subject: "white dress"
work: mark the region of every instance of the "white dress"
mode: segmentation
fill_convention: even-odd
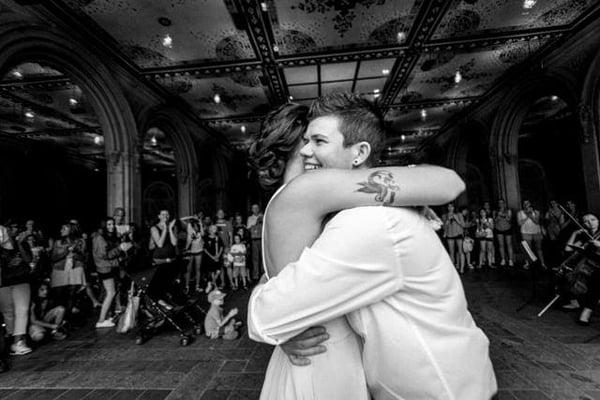
[[[310,357],[311,364],[304,366],[293,366],[284,351],[280,347],[276,346],[270,359],[262,389],[260,400],[370,400],[362,362],[362,345],[359,338],[350,327],[345,317],[341,317],[323,324],[330,337],[326,342],[322,343],[328,350],[324,353]],[[264,256],[265,226],[263,223],[263,254]],[[263,256],[263,267],[266,274],[266,268]],[[274,195],[271,200],[278,194],[282,187]],[[264,216],[268,210],[268,204]]]

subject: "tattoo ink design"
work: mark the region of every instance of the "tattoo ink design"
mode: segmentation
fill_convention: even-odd
[[[389,205],[393,203],[396,194],[400,189],[399,185],[397,185],[391,172],[382,170],[371,173],[366,182],[362,182],[358,183],[361,187],[356,191],[366,193],[376,193],[375,200],[379,202],[383,202],[384,205]]]

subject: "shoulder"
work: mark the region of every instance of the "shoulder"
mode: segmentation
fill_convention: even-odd
[[[384,234],[397,227],[411,225],[420,220],[420,216],[416,209],[401,207],[367,206],[343,210],[336,214],[326,225],[325,230],[338,229],[351,230],[359,233],[363,237],[369,237],[369,235]]]

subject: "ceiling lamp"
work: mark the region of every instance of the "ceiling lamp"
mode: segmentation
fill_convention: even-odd
[[[294,98],[293,97],[293,96],[290,95],[288,98],[291,102]]]
[[[424,109],[422,109],[420,113],[422,119],[425,119],[427,116],[427,111]]]
[[[537,2],[537,0],[524,0],[523,4],[523,8],[526,9],[530,9],[534,7]]]
[[[404,42],[406,39],[406,33],[401,31],[397,33],[397,41],[400,43]]]
[[[552,95],[554,96],[551,96],[551,100],[554,101],[556,101],[560,98],[556,95]]]
[[[19,79],[23,78],[23,74],[18,70],[16,70],[12,72],[13,77],[17,79]]]
[[[390,71],[389,69],[383,69],[382,72],[383,75],[389,75]]]
[[[30,110],[29,110],[25,112],[24,115],[27,119],[33,119],[35,116],[34,112]]]
[[[74,107],[78,105],[78,100],[72,97],[73,98],[69,98],[69,103],[71,107]]]
[[[242,125],[241,128],[240,127],[242,133],[246,133],[246,129],[245,125]]]
[[[162,45],[167,48],[169,48],[169,49],[173,47],[173,41],[169,34],[166,34],[164,38],[163,36],[162,43]]]
[[[461,82],[462,80],[462,76],[460,72],[460,70],[457,70],[454,77],[454,82],[457,84]]]
[[[213,98],[214,102],[217,104],[219,104],[221,101],[220,95],[217,93],[216,93]]]
[[[99,168],[94,168],[94,172],[99,172],[100,171]]]
[[[268,10],[268,6],[266,2],[262,2],[260,3],[261,9],[263,12],[267,12]]]
[[[380,94],[378,93],[376,93],[372,96],[376,99],[380,97]]]
[[[278,51],[279,53],[279,47],[276,45],[273,46],[273,51],[277,53]]]
[[[152,136],[150,140],[151,145],[153,146],[157,146],[157,141],[156,136]]]
[[[102,141],[102,137],[100,135],[96,135],[94,138],[94,142],[96,145],[100,145]]]
[[[404,142],[406,138],[407,137],[403,134],[402,133],[401,137],[400,137],[402,142]]]
[[[374,93],[377,93],[375,94],[380,93],[380,89],[374,89]]]

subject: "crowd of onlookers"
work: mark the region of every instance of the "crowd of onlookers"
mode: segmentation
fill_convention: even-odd
[[[48,339],[61,340],[76,326],[98,314],[95,328],[110,328],[115,326],[115,319],[124,309],[128,289],[131,284],[130,272],[152,265],[159,266],[155,277],[148,285],[149,294],[155,293],[160,304],[165,284],[173,280],[179,282],[188,295],[225,287],[232,290],[247,289],[251,282],[258,279],[261,266],[262,215],[259,206],[254,204],[245,220],[240,212],[228,219],[222,209],[213,217],[201,213],[172,220],[168,210],[161,210],[155,221],[149,221],[142,230],[127,222],[124,210],[118,207],[112,217],[105,218],[93,232],[82,232],[78,220],[71,220],[61,225],[59,235],[48,235],[39,228],[33,220],[28,220],[22,226],[12,220],[0,225],[0,312],[6,327],[5,335],[1,335],[0,348],[5,347],[14,355],[23,355],[32,351],[32,345]],[[5,358],[1,357],[1,367],[5,369]]]
[[[569,250],[566,246],[573,233],[580,229],[576,222],[583,223],[581,215],[574,201],[567,201],[563,207],[557,201],[551,200],[546,209],[542,210],[536,207],[528,200],[523,200],[521,209],[515,210],[508,208],[504,200],[499,200],[495,208],[492,208],[490,202],[484,202],[482,208],[476,211],[464,206],[457,210],[453,204],[448,204],[446,211],[442,216],[442,234],[450,256],[457,269],[462,273],[469,269],[474,269],[503,267],[512,268],[516,266],[518,257],[520,266],[528,268],[531,259],[520,244],[523,240],[544,268],[557,266]]]

